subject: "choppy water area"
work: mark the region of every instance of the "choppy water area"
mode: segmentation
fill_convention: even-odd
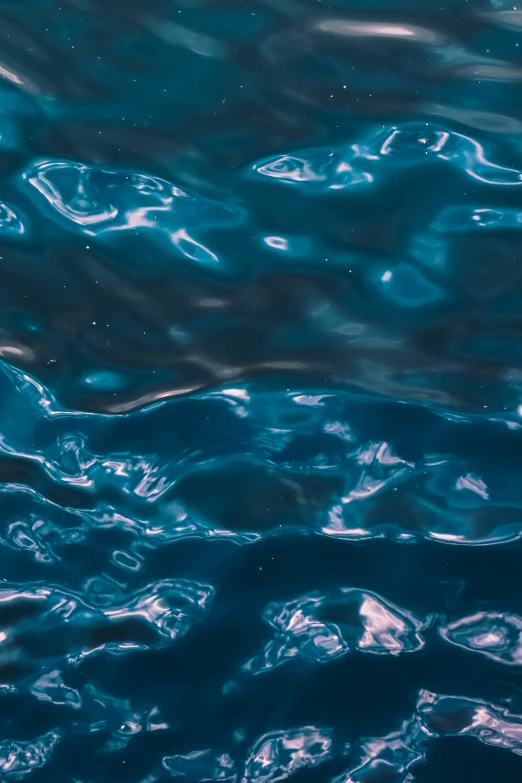
[[[0,10],[0,779],[50,783],[277,783],[414,783],[518,780],[522,770],[522,142],[522,9],[501,0],[368,0],[359,4],[345,0],[1,0]]]

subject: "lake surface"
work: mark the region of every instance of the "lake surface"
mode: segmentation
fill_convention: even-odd
[[[455,783],[519,781],[522,768],[522,11],[504,0],[331,0],[1,0],[0,16],[0,780],[39,783]]]

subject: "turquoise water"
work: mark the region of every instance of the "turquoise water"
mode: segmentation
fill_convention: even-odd
[[[45,783],[412,783],[514,782],[522,772],[522,482],[522,10],[501,0],[457,2],[277,0],[21,0],[0,5],[0,779]]]

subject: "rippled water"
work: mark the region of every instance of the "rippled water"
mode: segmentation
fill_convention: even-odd
[[[331,0],[1,0],[0,5],[0,496],[0,780],[42,783],[277,783],[452,783],[518,780],[522,770],[522,170],[522,10],[503,0]]]

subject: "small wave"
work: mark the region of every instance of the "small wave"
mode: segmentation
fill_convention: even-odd
[[[245,664],[243,668],[246,672],[257,674],[299,657],[315,663],[320,663],[356,651],[378,654],[398,655],[405,652],[416,652],[425,645],[421,632],[427,625],[409,613],[385,601],[377,595],[353,588],[341,588],[330,594],[311,594],[286,603],[269,605],[264,614],[264,619],[275,632],[275,639],[266,646],[261,655]]]
[[[316,148],[289,155],[282,155],[254,164],[253,173],[298,186],[316,186],[317,190],[342,190],[349,187],[376,184],[398,167],[404,172],[410,166],[426,165],[434,161],[446,163],[472,178],[489,185],[522,185],[522,171],[501,166],[488,160],[483,146],[476,140],[428,121],[424,123],[406,123],[381,130],[374,135],[355,143],[334,148]]]
[[[330,759],[332,751],[332,733],[310,725],[299,729],[271,732],[261,738],[251,750],[247,758],[242,783],[273,783],[287,778],[300,769],[308,767],[314,767]]]
[[[23,179],[45,198],[53,216],[71,230],[79,231],[87,237],[105,237],[109,232],[147,230],[166,239],[180,255],[203,264],[220,262],[217,255],[198,240],[199,233],[213,227],[236,226],[242,220],[242,212],[240,208],[215,202],[180,188],[159,178],[134,172],[110,171],[84,164],[65,161],[45,161],[37,164],[23,175]]]

